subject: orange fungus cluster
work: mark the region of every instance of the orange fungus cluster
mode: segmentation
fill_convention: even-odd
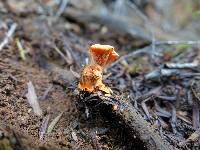
[[[91,62],[82,69],[81,74],[81,75],[78,87],[81,90],[91,92],[103,91],[104,92],[108,95],[111,95],[112,92],[110,88],[104,85],[102,81],[102,76],[103,70],[106,66],[119,57],[119,56],[115,51],[113,46],[108,45],[94,44],[89,49],[89,53],[91,58]]]

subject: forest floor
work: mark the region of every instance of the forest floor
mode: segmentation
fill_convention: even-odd
[[[120,32],[108,25],[93,21],[87,21],[79,17],[69,8],[66,10],[72,12],[71,14],[66,12],[58,18],[44,15],[45,11],[51,14],[51,10],[47,10],[38,3],[31,1],[27,4],[25,0],[21,3],[10,0],[0,2],[0,41],[4,41],[8,32],[13,28],[13,34],[8,38],[8,43],[4,45],[0,52],[0,150],[20,149],[130,149],[137,149],[136,144],[129,138],[128,131],[115,123],[111,120],[98,116],[93,115],[88,111],[83,112],[77,109],[77,91],[76,89],[78,80],[76,75],[89,60],[87,49],[91,44],[98,43],[113,45],[121,57],[118,61],[114,62],[104,73],[104,82],[113,90],[114,94],[131,103],[134,108],[138,111],[149,124],[157,129],[161,137],[177,148],[183,149],[199,147],[199,101],[200,97],[199,92],[200,87],[199,76],[200,46],[186,42],[181,42],[172,46],[169,41],[165,43],[156,43],[156,49],[146,37],[135,37],[129,34]],[[28,85],[26,85],[31,81],[35,89],[42,112],[42,115],[36,115],[27,99]],[[44,128],[46,123],[47,129],[56,119],[58,119],[52,130],[47,133]]]

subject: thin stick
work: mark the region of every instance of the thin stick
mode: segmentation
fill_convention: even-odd
[[[42,125],[41,125],[39,134],[40,140],[43,140],[44,136],[46,132],[49,121],[50,117],[50,115],[47,115],[47,116],[43,118]]]
[[[155,52],[155,47],[156,49],[155,44],[156,40],[155,36],[155,32],[153,26],[153,24],[144,13],[140,11],[138,7],[132,2],[128,1],[126,1],[129,6],[135,10],[135,11],[138,15],[140,17],[144,20],[144,25],[146,29],[148,29],[152,37],[151,43],[152,41],[151,47],[152,45],[152,51]],[[154,56],[153,54],[152,56]]]
[[[53,86],[52,83],[45,91],[43,95],[40,100],[45,100],[48,94],[51,90]]]
[[[133,57],[137,57],[142,54],[149,53],[151,52],[151,46],[146,46],[146,47],[139,49],[136,50],[128,54],[121,57],[116,61],[111,64],[109,68],[111,68],[119,63],[124,60],[128,59],[130,57],[135,58]]]
[[[72,64],[72,60],[67,58],[55,44],[53,47],[56,51],[68,64]]]
[[[171,40],[167,41],[155,41],[155,45],[160,45],[164,44],[169,45],[184,44],[193,45],[200,45],[200,40],[192,41],[194,40],[182,41],[174,40]]]
[[[5,37],[1,43],[0,44],[0,52],[4,47],[7,43],[8,43],[11,38],[17,27],[17,24],[15,23],[13,23],[10,28],[8,32],[6,33]]]
[[[62,0],[62,2],[55,16],[57,17],[57,18],[61,16],[65,9],[69,1],[70,0]]]

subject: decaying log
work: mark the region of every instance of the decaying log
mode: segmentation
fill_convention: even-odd
[[[86,106],[90,109],[90,113],[97,112],[97,111],[101,113],[103,117],[107,117],[116,123],[120,124],[121,126],[130,132],[130,136],[134,139],[141,142],[140,147],[142,144],[142,148],[152,150],[158,149],[159,150],[163,150],[176,149],[171,145],[159,135],[155,128],[154,128],[146,121],[143,118],[137,111],[129,102],[125,102],[124,100],[119,100],[116,98],[111,97],[107,97],[100,93],[92,94],[87,93],[85,92],[81,92],[79,96],[78,105],[82,105]]]

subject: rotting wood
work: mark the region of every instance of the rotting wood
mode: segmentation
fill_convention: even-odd
[[[85,104],[89,109],[90,107],[91,113],[98,111],[105,117],[107,117],[111,118],[113,122],[119,123],[126,129],[130,132],[130,137],[131,135],[133,139],[137,138],[137,140],[141,141],[140,145],[142,145],[144,149],[153,150],[157,149],[158,150],[163,150],[176,149],[165,140],[161,138],[155,128],[154,128],[146,121],[143,118],[132,105],[128,102],[124,102],[123,100],[119,100],[115,98],[111,97],[107,97],[103,95],[99,92],[94,94],[90,94],[86,92],[81,92],[79,96],[78,105]]]

